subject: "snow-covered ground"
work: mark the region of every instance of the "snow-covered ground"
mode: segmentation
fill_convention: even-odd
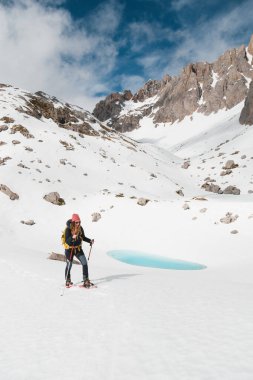
[[[242,127],[238,122],[240,107],[208,117],[195,127],[196,114],[188,124],[152,128],[147,124],[129,136],[143,141],[138,144],[118,134],[108,139],[86,136],[82,138],[74,132],[59,128],[51,121],[44,119],[40,121],[16,111],[15,91],[12,100],[2,91],[0,98],[0,117],[9,116],[27,128],[34,138],[28,139],[19,133],[10,134],[12,123],[0,135],[0,158],[11,157],[0,169],[0,182],[19,195],[19,199],[12,201],[0,191],[1,218],[0,225],[1,248],[0,253],[1,310],[0,317],[0,378],[4,380],[43,380],[47,379],[98,380],[168,380],[251,380],[253,376],[253,310],[252,243],[253,213],[252,194],[247,191],[253,188],[252,131],[250,127]],[[66,288],[62,297],[65,263],[46,259],[51,252],[64,252],[59,240],[66,221],[73,213],[79,213],[87,236],[96,239],[89,263],[90,278],[98,285],[97,289]],[[133,249],[178,259],[193,261],[206,265],[208,269],[197,271],[175,271],[132,266],[114,260],[105,253],[112,249]],[[241,196],[207,193],[200,186],[209,175],[223,188],[227,183],[241,188]],[[67,205],[57,206],[45,201],[43,195],[57,190]],[[231,158],[239,165],[230,175],[220,177],[222,166]],[[226,225],[219,221],[228,212],[238,216],[235,222]],[[75,282],[81,281],[81,267],[73,265],[72,278]],[[136,201],[140,197],[151,199],[146,206],[139,206]],[[97,222],[92,222],[91,215],[100,211],[102,218]],[[75,150],[66,150],[60,140],[71,143]],[[32,227],[19,222],[33,218],[35,223]],[[188,169],[180,168],[185,159],[191,163]],[[180,189],[186,194],[182,198],[175,192]],[[190,208],[186,210],[182,207],[186,202]],[[13,139],[21,141],[16,145],[12,144]],[[85,252],[89,252],[89,246],[84,244]],[[207,200],[197,200],[199,195]],[[65,165],[59,162],[65,158]]]

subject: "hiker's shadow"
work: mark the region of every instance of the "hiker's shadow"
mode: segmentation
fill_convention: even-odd
[[[131,277],[137,276],[140,274],[119,274],[117,275],[113,275],[97,279],[94,279],[94,281],[97,285],[98,284],[109,282],[116,280],[125,280]]]

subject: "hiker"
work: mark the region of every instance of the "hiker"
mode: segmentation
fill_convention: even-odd
[[[84,231],[82,227],[80,218],[78,214],[73,214],[71,219],[67,221],[67,226],[65,230],[65,253],[67,261],[65,270],[65,274],[66,286],[69,287],[74,284],[72,283],[70,274],[72,266],[73,258],[75,255],[82,265],[83,279],[83,287],[89,287],[93,285],[89,280],[88,271],[88,266],[86,258],[82,249],[82,241],[89,243],[91,247],[94,243],[94,239],[90,239],[85,236]]]

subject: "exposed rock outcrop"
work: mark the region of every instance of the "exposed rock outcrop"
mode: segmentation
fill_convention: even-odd
[[[96,104],[95,108],[93,112],[94,116],[98,118],[101,121],[105,121],[111,118],[113,119],[114,117],[119,115],[120,112],[125,101],[130,100],[133,96],[131,92],[132,91],[124,91],[124,93],[113,93],[109,95],[103,100]]]
[[[19,132],[25,137],[29,139],[34,137],[28,130],[28,129],[21,125],[13,125],[11,128],[11,132],[9,133],[14,134],[18,132]]]
[[[248,53],[252,55],[253,57],[253,36],[252,34],[248,47]]]
[[[20,106],[17,110],[20,112],[25,113],[40,120],[43,117],[47,119],[51,119],[60,127],[74,131],[84,135],[98,136],[97,125],[101,128],[102,132],[106,133],[109,129],[92,116],[89,112],[82,109],[76,106],[73,106],[67,103],[62,103],[56,97],[51,97],[43,92],[39,91],[32,95],[27,93],[26,106]],[[97,126],[95,128],[94,129],[93,125]]]
[[[10,117],[6,116],[5,116],[1,118],[0,121],[2,121],[7,124],[12,123],[14,123],[14,119]]]
[[[163,79],[161,81],[157,80],[149,80],[133,97],[133,101],[139,102],[143,102],[144,101],[148,98],[152,97],[158,94],[161,89],[168,83],[169,83],[172,78],[168,75],[165,75]]]
[[[246,125],[253,125],[253,81],[251,81],[251,82],[247,96],[245,100],[244,106],[241,113],[240,118],[239,120],[241,124]]]

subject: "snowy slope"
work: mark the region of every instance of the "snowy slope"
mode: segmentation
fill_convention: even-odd
[[[242,194],[247,194],[249,190],[253,189],[252,177],[253,161],[252,141],[253,131],[251,126],[244,126],[239,123],[239,119],[243,103],[240,104],[228,111],[222,110],[209,116],[205,116],[196,112],[190,117],[185,118],[182,122],[171,124],[161,124],[155,127],[151,118],[147,118],[141,122],[144,126],[126,135],[141,143],[149,143],[153,146],[159,147],[169,151],[178,157],[190,162],[189,171],[192,181],[198,186],[204,183],[206,177],[210,177],[223,187],[227,184],[237,186],[240,188]],[[228,160],[233,160],[239,166],[229,175],[224,177],[220,176],[224,166]]]
[[[11,157],[0,168],[0,182],[19,195],[19,199],[12,201],[0,191],[1,218],[0,223],[1,250],[0,255],[1,306],[0,323],[1,343],[0,352],[0,378],[6,380],[72,379],[131,380],[204,379],[251,380],[253,371],[252,314],[252,235],[253,217],[252,194],[248,194],[252,173],[251,149],[252,133],[250,128],[240,126],[238,122],[239,109],[233,109],[228,113],[211,115],[195,127],[195,114],[191,123],[171,126],[165,136],[163,125],[153,129],[147,124],[130,136],[143,142],[138,143],[122,135],[110,132],[106,135],[80,137],[78,133],[61,128],[48,119],[36,119],[15,110],[26,95],[21,90],[10,88],[0,91],[0,118],[7,116],[13,118],[15,122],[4,124],[9,128],[0,132],[0,158]],[[90,276],[98,285],[97,289],[89,290],[74,288],[65,290],[64,297],[60,296],[64,282],[64,263],[47,260],[49,252],[62,252],[60,236],[66,221],[75,211],[80,215],[87,236],[96,239],[89,263]],[[114,260],[105,254],[109,249],[124,249],[144,251],[175,258],[198,262],[208,267],[202,271],[173,271],[132,266]],[[242,192],[240,196],[208,193],[201,189],[202,181],[209,175],[215,179],[239,186]],[[233,177],[220,177],[221,161],[232,158],[240,165],[233,172]],[[57,206],[45,201],[43,195],[57,190],[67,205]],[[12,134],[11,129],[14,124],[22,124],[35,137],[26,139],[20,132]],[[224,224],[219,221],[228,211],[239,216],[233,224]],[[81,266],[73,266],[72,277],[74,281],[81,281]],[[139,206],[136,201],[140,197],[151,199],[146,206]],[[99,211],[103,217],[96,223],[92,222],[91,215]],[[67,150],[59,140],[73,144],[74,150]],[[36,225],[28,226],[19,221],[33,219]],[[191,164],[187,170],[180,167],[187,158]],[[175,193],[178,189],[184,190],[185,198]],[[190,206],[188,210],[182,209],[185,202]],[[206,200],[196,200],[196,196],[204,196]],[[237,234],[229,233],[234,229],[239,230]],[[13,144],[12,140],[18,140],[21,144]],[[236,155],[231,155],[236,150],[241,151]],[[224,151],[224,157],[216,157]],[[86,255],[89,247],[84,245]],[[214,151],[221,143],[220,150]]]

